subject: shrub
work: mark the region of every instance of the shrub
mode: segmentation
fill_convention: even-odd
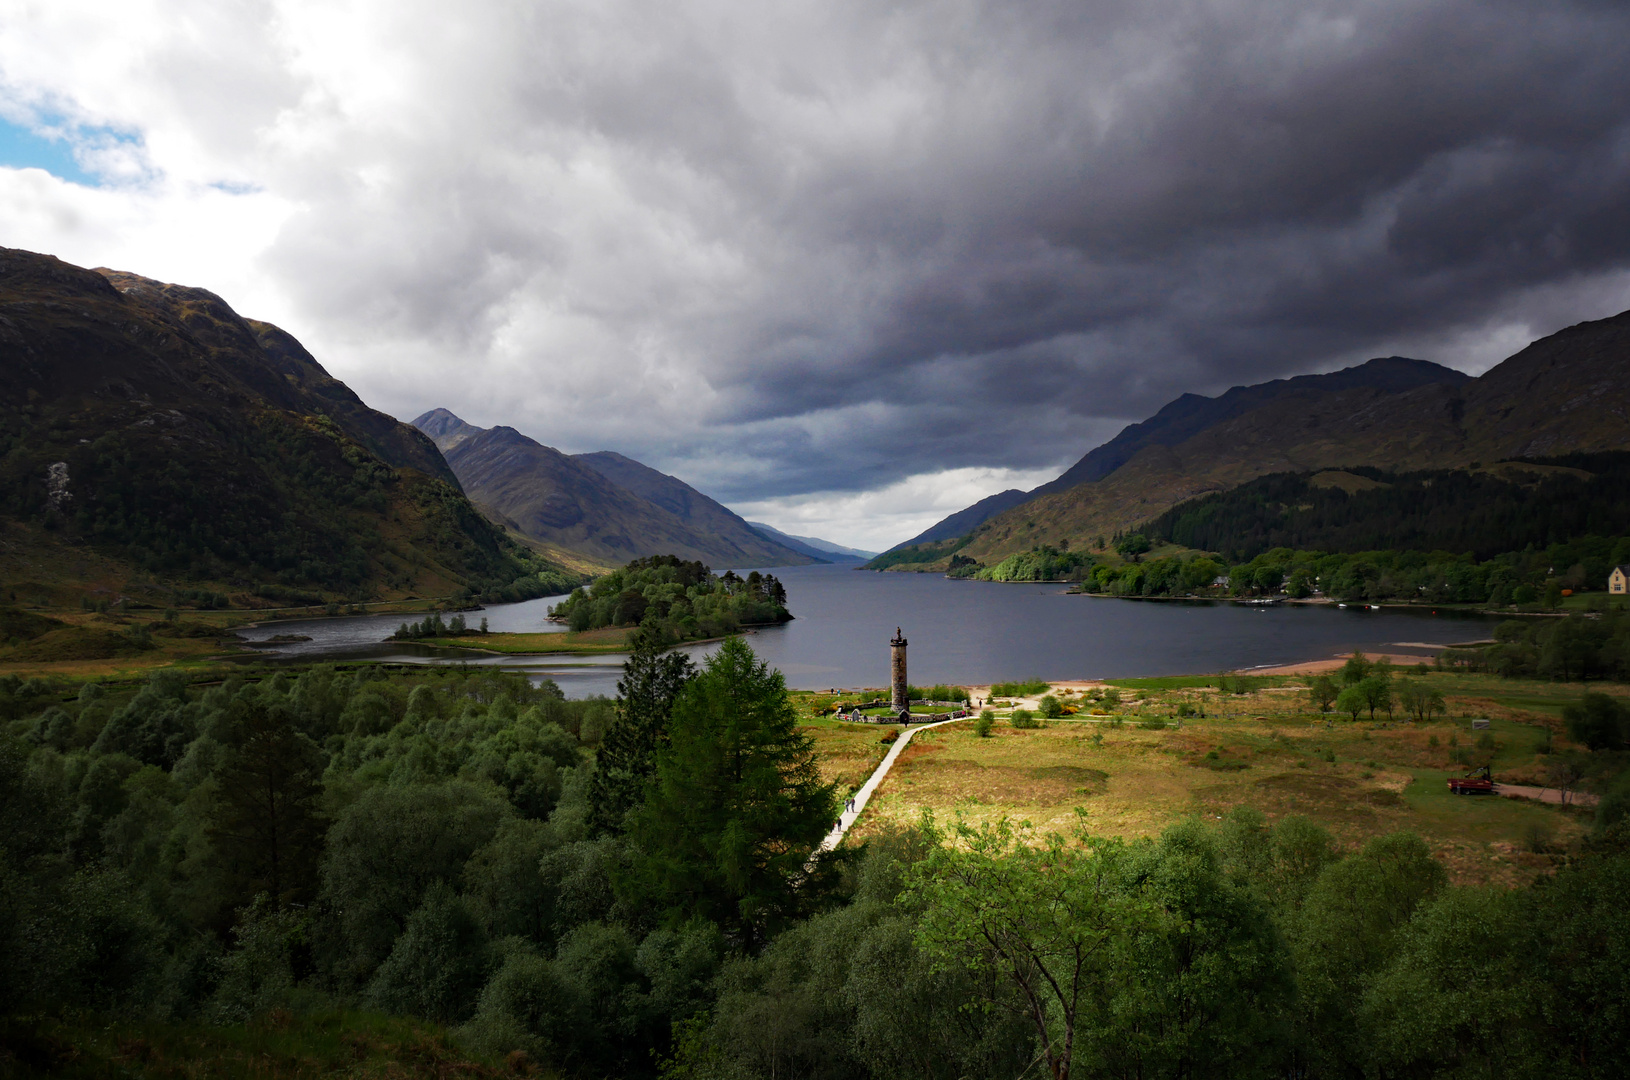
[[[1050,688],[1050,684],[1043,680],[1033,677],[1023,681],[997,683],[992,686],[990,692],[992,697],[1020,697],[1046,693]]]
[[[973,728],[978,737],[987,738],[991,736],[994,720],[994,714],[989,708],[981,711],[974,723]]]
[[[1039,723],[1030,711],[1023,709],[1014,709],[1010,716],[1010,721],[1013,727],[1019,729],[1031,729],[1039,727]]]
[[[1564,707],[1563,716],[1570,737],[1593,750],[1618,750],[1624,746],[1630,733],[1630,710],[1611,696],[1598,693],[1586,693],[1577,704],[1570,704]]]
[[[1039,703],[1039,715],[1045,719],[1057,719],[1064,715],[1063,707],[1055,696],[1049,694],[1042,697]]]

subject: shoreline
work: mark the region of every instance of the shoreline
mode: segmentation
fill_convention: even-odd
[[[1353,654],[1346,652],[1327,657],[1209,672],[1185,672],[1162,676],[1108,675],[1096,678],[1073,678],[1046,680],[1055,691],[1074,692],[1106,687],[1115,681],[1149,678],[1218,678],[1226,676],[1287,676],[1327,674],[1339,670]],[[1372,662],[1386,657],[1397,669],[1407,670],[1421,663],[1431,663],[1439,653],[1447,649],[1474,647],[1492,643],[1492,639],[1476,641],[1441,644],[1422,642],[1390,642],[1387,649],[1411,649],[1407,652],[1377,651],[1363,653]],[[886,687],[859,687],[855,688],[795,688],[807,693],[857,694],[888,691]],[[992,684],[956,683],[976,698],[989,698]]]

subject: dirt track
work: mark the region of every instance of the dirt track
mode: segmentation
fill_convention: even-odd
[[[1563,801],[1561,792],[1557,789],[1515,785],[1496,784],[1496,793],[1502,797],[1523,798],[1541,802],[1560,805]],[[1596,805],[1600,799],[1597,795],[1569,790],[1567,804],[1586,806]]]

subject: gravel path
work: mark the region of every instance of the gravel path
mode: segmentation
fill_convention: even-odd
[[[958,720],[945,720],[908,728],[900,733],[880,764],[854,796],[854,810],[842,812],[837,824],[822,842],[819,851],[833,850],[864,810],[870,798],[900,754],[918,732],[956,722]]]
[[[1503,797],[1511,797],[1524,798],[1552,804],[1562,804],[1563,800],[1560,791],[1556,789],[1517,785],[1495,784],[1496,793]],[[1574,790],[1569,790],[1567,803],[1585,806],[1596,805],[1599,801],[1599,796]]]

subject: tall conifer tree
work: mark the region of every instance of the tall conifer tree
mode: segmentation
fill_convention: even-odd
[[[294,715],[280,696],[256,695],[235,699],[229,708],[225,756],[214,777],[217,786],[216,811],[209,833],[246,900],[264,891],[279,905],[307,900],[314,889],[325,824],[318,810],[323,762],[322,751],[294,725]]]
[[[683,689],[674,704],[667,744],[656,751],[656,777],[641,808],[629,818],[634,849],[632,873],[623,885],[636,905],[668,913],[675,922],[697,915],[714,921],[751,950],[797,914],[801,903],[812,898],[812,859],[838,812],[834,785],[821,780],[812,740],[800,730],[782,675],[760,660],[741,638],[730,638],[706,661],[703,672]]]
[[[646,784],[655,772],[655,752],[667,742],[667,729],[674,700],[695,674],[695,666],[686,654],[665,651],[656,635],[637,630],[632,636],[633,649],[618,685],[617,716],[601,741],[589,793],[591,830],[596,833],[621,833],[627,812],[643,802]]]

